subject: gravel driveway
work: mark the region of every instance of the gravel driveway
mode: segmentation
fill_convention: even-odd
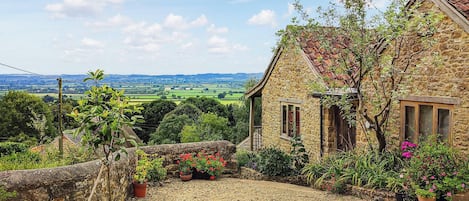
[[[142,201],[158,200],[167,201],[210,201],[214,200],[243,201],[255,201],[259,200],[266,201],[281,201],[290,200],[294,201],[298,200],[327,201],[335,200],[340,201],[365,201],[352,196],[345,196],[333,194],[323,191],[316,190],[312,188],[288,184],[274,182],[250,180],[231,178],[221,178],[215,181],[203,180],[192,180],[188,182],[183,182],[178,179],[171,179],[161,187],[151,187],[147,193],[147,198],[137,200]]]

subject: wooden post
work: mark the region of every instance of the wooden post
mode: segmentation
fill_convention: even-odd
[[[254,151],[254,135],[254,111],[255,97],[251,97],[249,98],[250,100],[249,117],[249,128],[250,146],[250,150],[253,151]]]
[[[57,79],[59,88],[58,101],[58,117],[59,125],[58,123],[59,139],[59,149],[60,157],[63,157],[63,139],[62,122],[62,96],[63,98],[62,91],[62,78],[59,78]]]

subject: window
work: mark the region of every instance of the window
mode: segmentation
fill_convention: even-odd
[[[407,101],[401,101],[401,140],[406,140],[411,141],[416,143],[420,139],[432,134],[439,134],[440,140],[443,141],[448,141],[450,138],[451,128],[451,114],[453,105],[446,104],[430,103],[426,103]]]
[[[301,135],[300,134],[300,118],[301,120],[300,113],[300,107],[296,105],[290,104],[283,104],[281,105],[282,111],[281,110],[282,116],[282,125],[281,123],[282,129],[281,127],[282,132],[281,134],[285,136],[292,137]]]

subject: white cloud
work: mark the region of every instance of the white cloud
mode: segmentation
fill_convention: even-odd
[[[122,26],[127,25],[132,23],[132,20],[129,18],[120,14],[118,14],[106,20],[107,21],[103,21],[89,22],[85,23],[85,25],[89,27],[102,28],[111,27]]]
[[[295,10],[295,8],[293,4],[289,3],[288,2],[288,7],[287,16],[291,16]]]
[[[82,39],[81,42],[82,45],[88,48],[102,48],[104,47],[104,43],[100,41],[85,37],[85,38]]]
[[[263,10],[259,13],[253,16],[248,20],[248,24],[255,25],[269,25],[273,27],[276,27],[277,24],[275,18],[275,12],[271,10]]]
[[[58,3],[47,4],[45,7],[45,10],[51,12],[54,17],[60,17],[58,18],[67,17],[83,17],[87,16],[94,15],[102,11],[107,6],[115,4],[120,4],[125,0],[63,0],[62,2]]]
[[[248,49],[247,47],[239,44],[231,44],[226,40],[228,39],[222,38],[216,35],[209,38],[208,43],[208,52],[213,53],[221,54],[225,54],[230,53],[234,51],[243,51]]]
[[[217,27],[213,24],[212,24],[207,28],[207,32],[211,33],[212,34],[217,34],[226,33],[230,30],[226,27]]]
[[[187,42],[189,43],[186,43],[182,45],[181,44],[181,49],[187,49],[193,46],[193,43],[191,42]]]
[[[165,19],[163,23],[163,24],[165,27],[177,30],[180,29],[186,29],[196,27],[200,27],[205,25],[209,22],[208,21],[205,15],[203,15],[203,14],[196,19],[190,22],[187,21],[183,16],[177,15],[170,13]]]

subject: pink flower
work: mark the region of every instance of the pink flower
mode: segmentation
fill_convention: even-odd
[[[465,188],[465,184],[463,182],[461,185],[462,188]]]
[[[431,176],[430,179],[434,180],[435,178],[435,176]]]
[[[430,190],[429,188],[429,192],[433,192],[435,191],[431,188]]]
[[[412,153],[410,152],[403,152],[402,155],[404,158],[411,158],[412,157]]]
[[[451,197],[452,196],[451,192],[447,192],[446,195],[447,197]]]
[[[426,176],[422,176],[422,180],[426,181],[427,179],[427,177]]]

